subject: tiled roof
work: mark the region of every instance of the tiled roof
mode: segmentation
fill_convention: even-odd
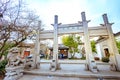
[[[120,32],[118,32],[113,35],[115,36],[120,36]]]

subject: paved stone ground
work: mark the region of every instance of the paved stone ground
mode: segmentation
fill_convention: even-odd
[[[25,71],[26,75],[25,73],[24,76],[20,79],[18,80],[120,80],[120,72],[116,72],[110,71],[109,66],[109,64],[101,65],[101,61],[100,63],[99,61],[98,63],[99,64],[98,67],[100,71],[97,73],[93,73],[89,71],[85,71],[85,65],[81,63],[84,63],[84,61],[76,61],[76,63],[75,64],[71,63],[73,64],[67,63],[69,64],[64,63],[65,60],[63,60],[59,63],[63,63],[61,65],[61,70],[58,70],[54,72],[52,72],[49,70],[50,66],[49,62],[51,61],[46,61],[40,64],[40,69],[31,70],[29,71]],[[104,77],[105,79],[102,78]],[[48,63],[45,63],[46,62]]]
[[[61,60],[60,63],[61,63],[60,67],[61,65],[61,70],[58,70],[54,72],[52,72],[49,70],[50,66],[50,62],[52,61],[47,60],[43,60],[41,64],[40,65],[40,69],[36,69],[28,71],[25,71],[23,77],[22,76],[19,80],[120,80],[120,72],[116,72],[110,71],[109,66],[109,64],[101,65],[101,62],[96,62],[98,63],[98,67],[100,71],[97,73],[93,73],[89,71],[85,71],[85,65],[83,63],[86,61],[82,61],[76,60],[77,61],[71,61],[72,63],[70,63],[66,64],[66,60]],[[67,60],[69,63],[70,61]],[[74,64],[73,64],[74,62],[76,63]],[[103,78],[104,76],[104,79]]]
[[[87,78],[73,77],[66,77],[52,76],[47,76],[33,75],[25,75],[20,79],[18,80],[120,80],[120,79],[110,79],[96,78]]]
[[[41,76],[29,75],[25,75],[24,77],[19,80],[81,80],[79,78],[67,77],[62,77],[50,76]]]
[[[98,78],[100,79],[90,78],[92,79],[88,78],[82,78],[68,77],[63,77],[49,76],[37,76],[29,75],[25,75],[24,78],[18,79],[21,80],[119,80],[117,79],[104,79],[100,78],[102,79]]]

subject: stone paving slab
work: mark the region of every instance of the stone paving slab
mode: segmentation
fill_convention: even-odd
[[[66,77],[62,77],[50,76],[40,76],[30,75],[26,75],[24,76],[20,79],[18,80],[81,80],[78,78]]]
[[[75,64],[78,63],[84,63],[84,61],[82,61],[76,60],[78,61],[74,64],[61,64],[60,67],[61,65],[61,70],[58,70],[54,72],[52,72],[49,70],[50,66],[50,64],[47,64],[51,61],[49,60],[48,59],[47,63],[43,61],[44,64],[40,64],[40,69],[29,70],[28,72],[28,70],[24,71],[24,76],[19,79],[20,80],[120,80],[120,72],[118,72],[110,71],[109,66],[110,65],[101,65],[98,67],[100,71],[98,73],[94,73],[89,71],[85,71],[85,65],[83,64]],[[64,59],[62,62],[60,61],[62,63],[64,63]],[[101,64],[100,61],[99,63]]]
[[[75,77],[88,78],[100,78],[98,77],[106,78],[110,78],[108,79],[115,78],[119,78],[120,80],[120,72],[106,71],[99,71],[98,73],[94,73],[89,71],[78,71],[80,72],[76,71],[71,71],[73,72],[69,71],[58,70],[54,72],[49,71],[45,70],[47,71],[37,70],[38,69],[30,71],[25,71],[24,73],[32,75],[37,75],[46,76],[50,76],[48,75],[53,76],[67,77]]]
[[[18,80],[120,80],[120,79],[110,79],[96,78],[87,78],[73,77],[66,77],[52,76],[47,76],[33,75],[25,75]]]

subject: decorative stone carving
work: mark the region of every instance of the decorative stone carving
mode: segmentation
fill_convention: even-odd
[[[56,63],[55,60],[52,60],[51,64],[50,65],[50,70],[53,72],[57,70],[60,70],[61,69],[60,64],[61,63]]]
[[[94,60],[92,61],[91,62],[90,67],[91,69],[90,70],[95,73],[99,72],[98,71],[97,66]]]
[[[10,48],[8,55],[7,54],[8,64],[7,63],[6,67],[11,67],[23,65],[24,67],[25,59],[23,59],[18,55],[19,51],[20,50],[16,47],[15,47],[11,49]]]
[[[25,69],[31,69],[35,68],[34,57],[33,56],[29,56],[25,58],[26,63],[25,64]]]
[[[110,63],[110,70],[113,71],[117,71],[117,68],[115,64],[114,63]]]
[[[25,59],[23,59],[19,56],[21,55],[18,55],[19,51],[19,49],[15,47],[11,49],[10,48],[8,55],[7,54],[8,64],[6,66],[6,74],[4,75],[6,75],[4,79],[5,80],[16,80],[22,76],[23,75],[23,71],[25,62]]]
[[[52,60],[52,62],[50,68],[51,71],[55,71],[56,69],[56,64],[55,60]]]

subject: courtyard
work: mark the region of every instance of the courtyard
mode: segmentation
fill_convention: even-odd
[[[120,32],[119,23],[119,14],[118,5],[119,1],[105,0],[101,0],[93,1],[89,2],[88,0],[48,0],[36,0],[32,1],[28,0],[1,0],[0,3],[0,79],[3,80],[120,80]],[[102,22],[98,15],[102,17]],[[115,24],[112,23],[115,22]],[[87,12],[87,17],[86,15]]]
[[[120,78],[120,72],[110,71],[110,65],[106,63],[97,62],[99,71],[98,73],[94,73],[90,71],[86,71],[85,68],[85,64],[84,66],[85,61],[83,60],[79,60],[73,61],[75,60],[71,61],[73,60],[62,60],[58,61],[61,63],[60,67],[61,65],[61,69],[54,72],[52,72],[49,70],[50,66],[50,62],[52,61],[48,60],[41,60],[40,69],[36,69],[32,70],[24,71],[24,76],[19,79],[20,80],[62,80],[60,79],[65,80],[119,80]],[[66,63],[69,62],[71,63]]]

